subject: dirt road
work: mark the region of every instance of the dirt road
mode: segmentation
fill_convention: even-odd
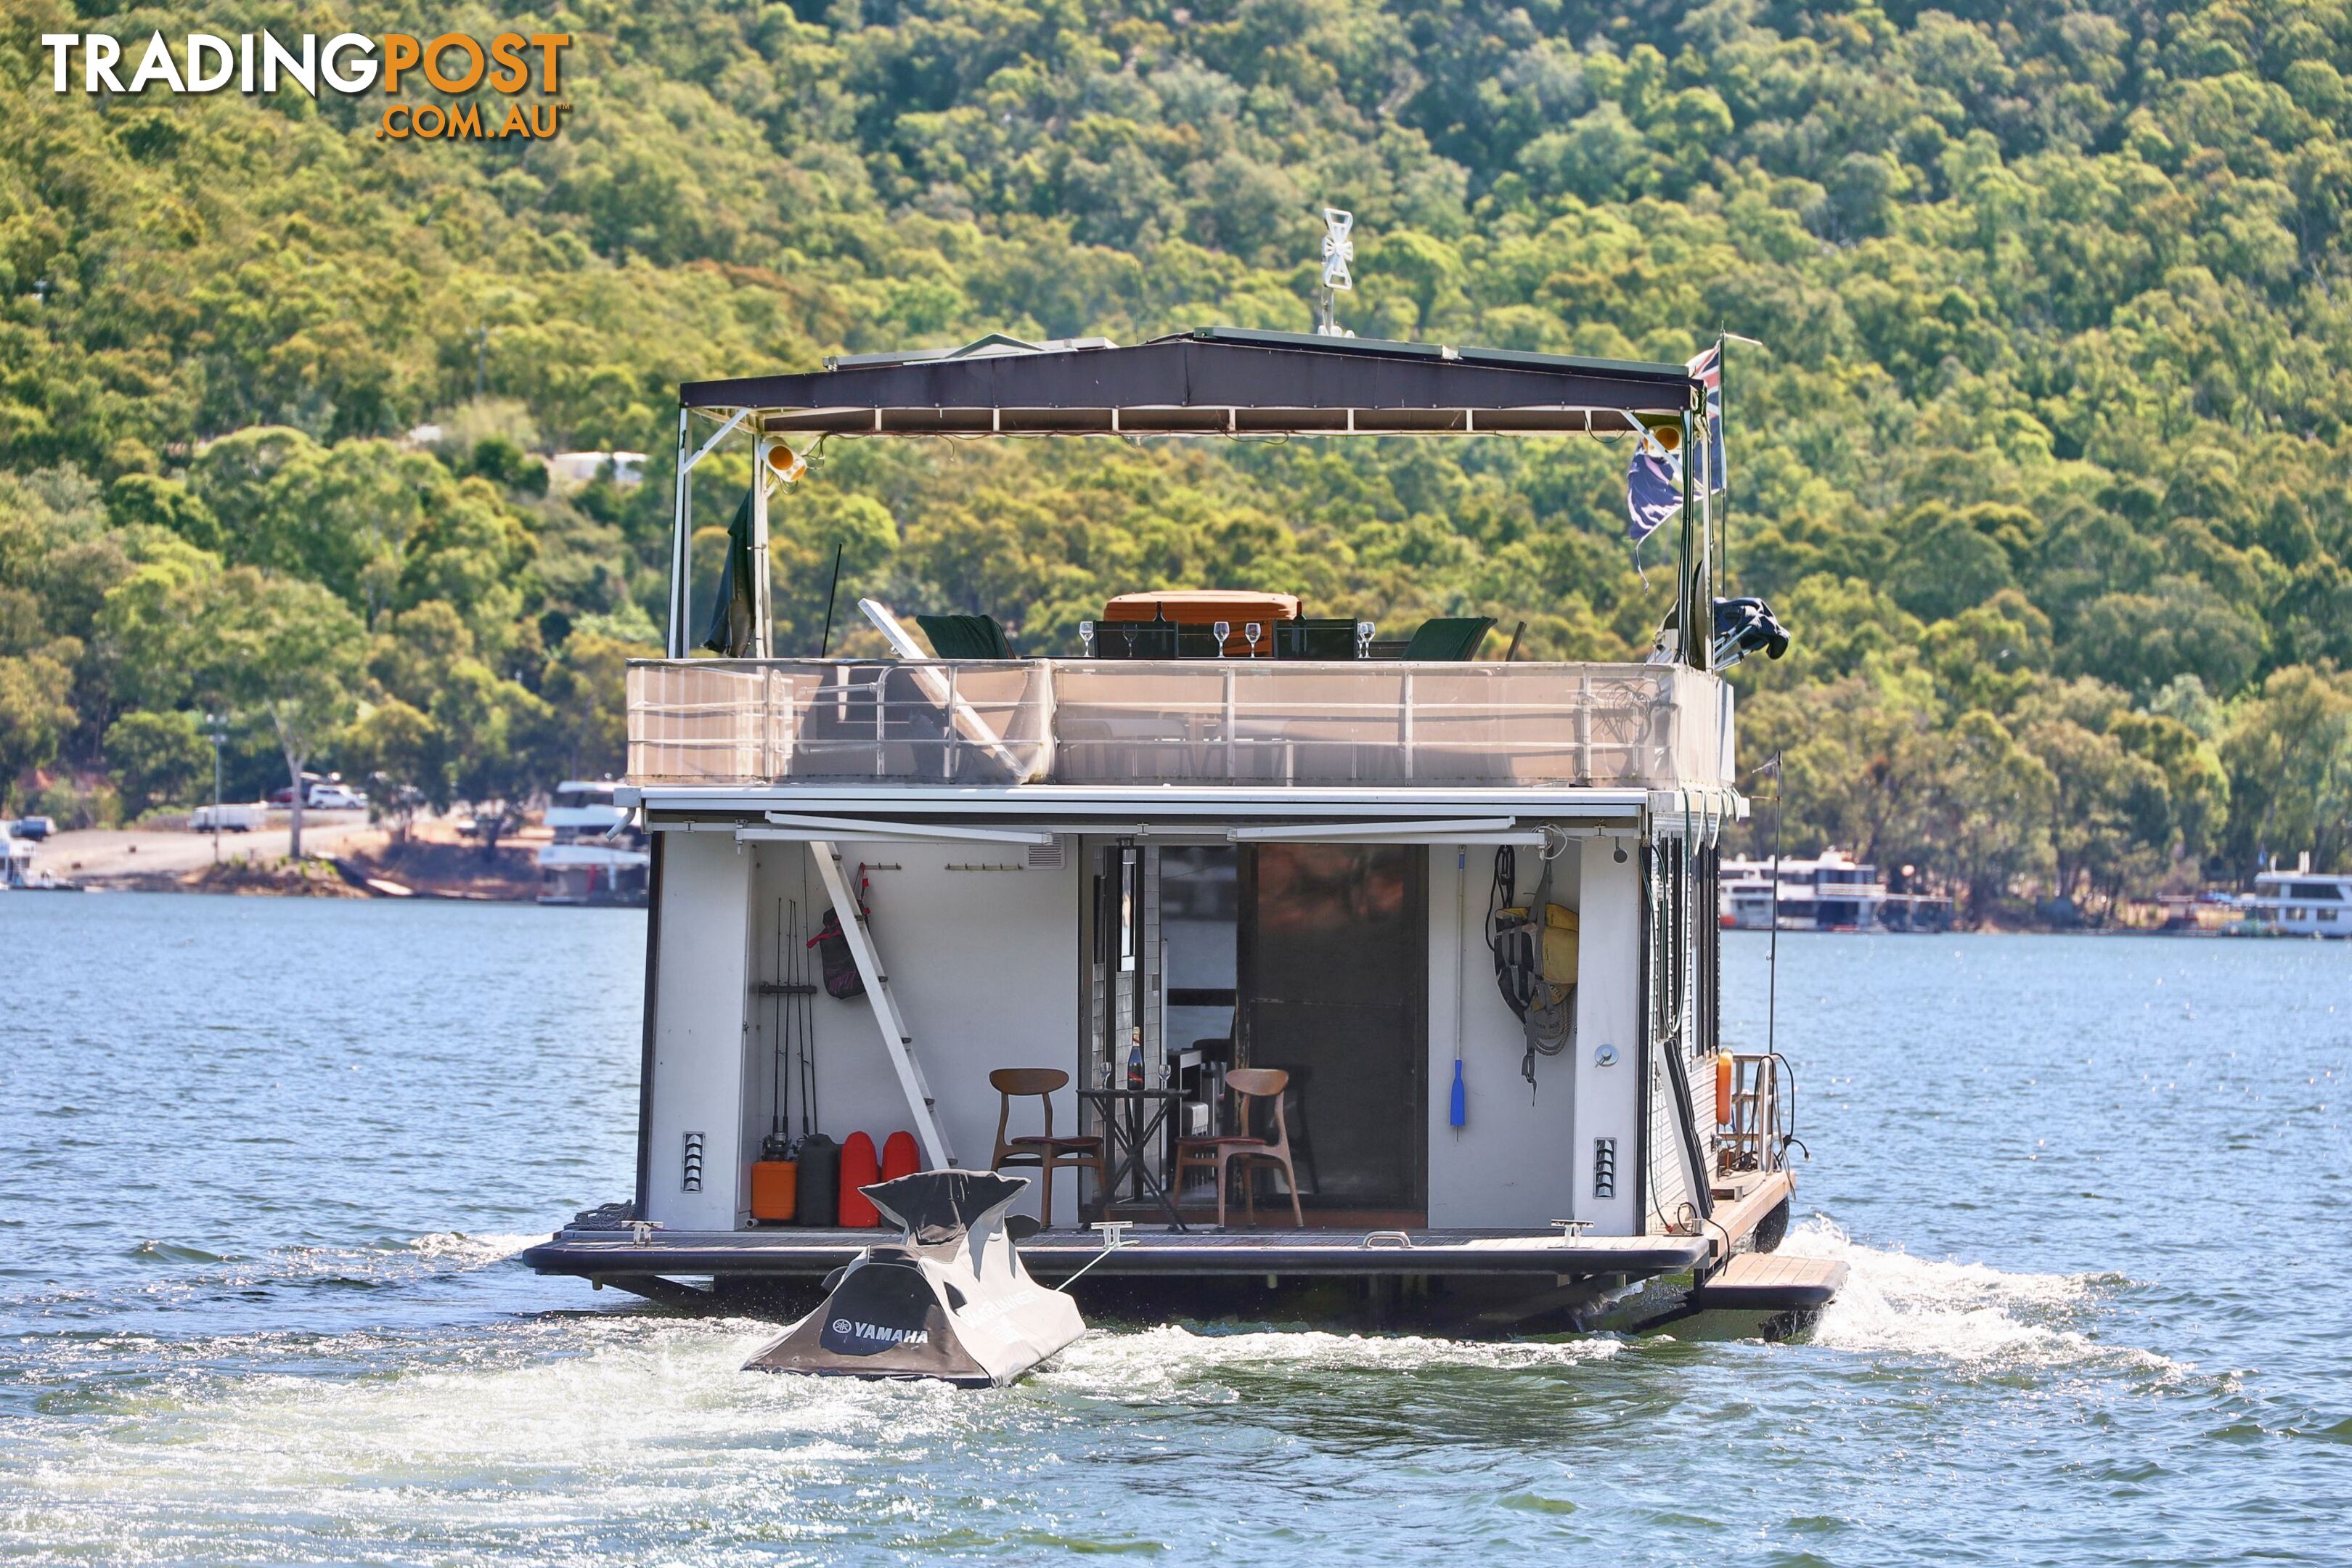
[[[135,877],[175,876],[210,865],[215,858],[212,834],[183,830],[91,829],[57,833],[37,847],[32,868],[36,877],[45,872],[60,879],[89,882]],[[364,811],[312,811],[305,813],[303,847],[310,855],[340,855],[383,840],[382,831],[370,826]],[[268,862],[289,853],[289,832],[280,818],[268,829],[220,835],[220,853],[223,859],[244,856]]]

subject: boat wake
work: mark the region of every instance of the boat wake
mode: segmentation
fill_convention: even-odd
[[[1984,1371],[2082,1366],[2159,1373],[2185,1373],[2187,1367],[2151,1352],[2102,1342],[2077,1324],[2107,1296],[2130,1281],[2114,1273],[2065,1274],[2008,1272],[1983,1264],[1932,1259],[1857,1243],[1826,1217],[1816,1216],[1794,1227],[1778,1250],[1783,1256],[1844,1261],[1852,1270],[1845,1287],[1822,1313],[1810,1336],[1811,1343],[1839,1350],[1916,1354]]]
[[[396,1246],[445,1267],[467,1268],[499,1262],[547,1239],[547,1231],[506,1235],[478,1235],[458,1232],[438,1232],[415,1237]]]
[[[1228,1374],[1282,1377],[1344,1373],[1405,1373],[1439,1368],[1504,1371],[1557,1368],[1610,1360],[1625,1348],[1618,1340],[1603,1338],[1518,1342],[1461,1341],[1406,1334],[1354,1334],[1300,1329],[1252,1328],[1223,1331],[1176,1324],[1136,1330],[1090,1332],[1038,1373],[1037,1381],[1062,1391],[1122,1400],[1183,1399],[1190,1391],[1223,1396],[1219,1377]]]

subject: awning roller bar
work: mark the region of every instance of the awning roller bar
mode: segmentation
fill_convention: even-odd
[[[1053,844],[1055,835],[1045,831],[1010,827],[982,827],[808,816],[772,811],[765,814],[771,827],[742,826],[735,834],[742,841],[835,838],[996,843],[1042,847]]]
[[[1452,834],[1504,834],[1517,826],[1516,817],[1500,816],[1446,820],[1318,823],[1276,826],[1252,826],[1229,829],[1225,837],[1237,843],[1348,838],[1375,838],[1404,833],[1431,837]]]

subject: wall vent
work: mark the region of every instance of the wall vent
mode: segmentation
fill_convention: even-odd
[[[1610,1136],[1594,1139],[1593,1196],[1598,1199],[1610,1199],[1615,1197],[1617,1176],[1617,1141]]]
[[[703,1189],[705,1134],[701,1131],[687,1131],[684,1135],[684,1151],[682,1174],[682,1191],[688,1193],[699,1193]]]
[[[1051,844],[1029,846],[1026,854],[1026,862],[1029,868],[1042,870],[1060,870],[1066,863],[1064,839],[1057,836]]]

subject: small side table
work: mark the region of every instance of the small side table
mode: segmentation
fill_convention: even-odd
[[[1123,1178],[1128,1183],[1131,1198],[1137,1202],[1156,1201],[1177,1230],[1186,1230],[1169,1188],[1152,1173],[1144,1156],[1155,1139],[1165,1141],[1174,1108],[1185,1099],[1181,1091],[1172,1089],[1103,1088],[1077,1089],[1078,1098],[1097,1108],[1105,1135],[1107,1182],[1097,1199],[1105,1214]]]

